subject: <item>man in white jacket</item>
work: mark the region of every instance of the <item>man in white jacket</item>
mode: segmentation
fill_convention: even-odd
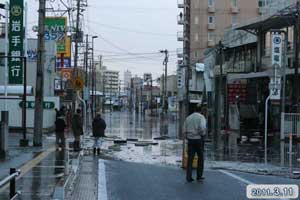
[[[206,134],[206,121],[205,117],[201,113],[201,106],[197,105],[195,108],[193,113],[186,118],[183,128],[183,131],[184,135],[188,142],[188,155],[187,168],[186,179],[189,183],[193,181],[192,174],[192,165],[194,158],[195,154],[197,153],[198,158],[197,175],[197,180],[199,180],[204,179],[203,174],[204,160],[203,156],[204,142],[204,137]]]

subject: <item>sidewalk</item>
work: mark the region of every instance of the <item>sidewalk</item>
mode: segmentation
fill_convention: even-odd
[[[28,162],[41,153],[48,149],[52,146],[53,147],[55,143],[55,139],[54,141],[51,137],[45,136],[43,138],[43,147],[33,147],[32,142],[33,138],[33,134],[27,134],[27,138],[29,141],[29,147],[20,147],[19,142],[22,137],[22,133],[9,133],[8,142],[8,152],[5,159],[0,160],[0,179],[9,175],[9,169],[12,168],[19,168],[23,165]]]
[[[9,174],[9,169],[12,168],[21,169],[21,175],[17,178],[16,185],[17,191],[21,191],[21,195],[16,199],[51,199],[55,187],[58,181],[65,175],[64,171],[65,167],[64,166],[66,157],[66,153],[63,151],[55,151],[55,139],[54,135],[44,135],[43,140],[43,147],[32,147],[32,134],[28,134],[29,143],[29,147],[19,147],[19,141],[23,135],[19,133],[10,133],[9,138],[9,150],[6,159],[0,161],[0,178],[1,180]],[[5,187],[0,189],[0,199],[2,200],[8,199],[9,195],[8,196],[9,187]]]

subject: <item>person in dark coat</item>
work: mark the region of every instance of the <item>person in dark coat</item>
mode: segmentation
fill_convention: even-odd
[[[72,129],[74,136],[75,139],[74,144],[74,150],[76,151],[80,151],[80,138],[82,134],[83,136],[83,123],[81,115],[81,110],[79,109],[77,109],[75,114],[73,115],[71,123]]]
[[[92,124],[93,126],[93,131],[94,143],[94,147],[93,151],[95,155],[97,150],[97,154],[100,154],[101,139],[99,143],[99,138],[105,137],[105,133],[106,125],[105,121],[101,118],[101,114],[99,113],[97,113],[96,117],[94,119]]]
[[[57,116],[57,118],[55,122],[56,141],[56,147],[59,148],[59,147],[64,148],[65,146],[65,138],[64,133],[66,126],[66,124],[64,118],[61,114],[62,113],[58,113]]]

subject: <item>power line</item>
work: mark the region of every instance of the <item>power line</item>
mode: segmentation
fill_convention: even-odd
[[[173,37],[174,37],[178,36],[175,34],[163,33],[149,32],[136,30],[120,27],[110,25],[106,24],[99,23],[95,21],[88,20],[88,23],[93,23],[98,25],[102,25],[100,26],[111,29],[123,31],[130,32],[138,34],[142,34],[156,36]]]

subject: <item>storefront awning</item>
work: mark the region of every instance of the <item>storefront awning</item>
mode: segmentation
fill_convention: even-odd
[[[7,91],[8,95],[23,95],[23,91],[24,87],[22,86],[7,86]],[[26,94],[29,95],[33,95],[33,87],[31,86],[27,86],[26,89]],[[3,95],[4,95],[5,91],[5,86],[1,85],[3,86],[0,86],[0,94]]]
[[[232,83],[234,81],[242,79],[249,79],[258,78],[271,77],[273,74],[272,70],[268,70],[266,71],[260,72],[242,73],[232,73],[227,74],[227,81],[228,83]],[[295,70],[293,69],[286,69],[286,75],[290,75],[295,73]]]

